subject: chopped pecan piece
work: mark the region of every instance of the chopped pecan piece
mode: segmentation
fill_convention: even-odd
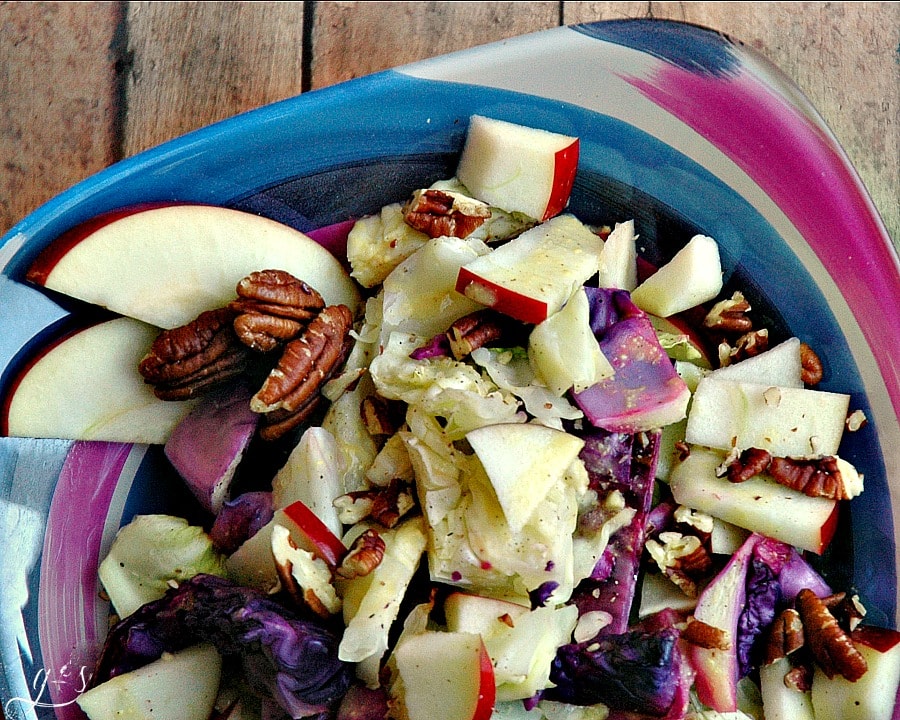
[[[232,328],[234,313],[227,308],[205,311],[188,324],[160,332],[139,364],[138,370],[148,384],[153,385],[154,393],[162,399],[179,400],[193,397],[214,386],[228,381],[240,375],[247,368],[249,357],[246,349],[237,339]]]
[[[709,649],[716,649],[724,651],[728,650],[731,646],[727,633],[721,629],[698,620],[693,617],[689,617],[686,626],[681,632],[681,638],[687,642],[698,647]]]
[[[738,457],[730,462],[727,467],[727,476],[730,482],[735,483],[740,483],[750,479],[752,477],[767,470],[772,459],[771,454],[764,449],[756,448],[748,448],[740,453]]]
[[[415,499],[408,486],[397,479],[392,479],[387,486],[351,492],[337,498],[335,504],[339,511],[341,521],[345,524],[353,524],[369,517],[388,529],[394,527],[404,515],[415,507]]]
[[[370,434],[374,436],[389,436],[394,435],[403,423],[405,415],[404,406],[400,403],[386,399],[379,395],[367,395],[360,404],[360,412],[363,423]]]
[[[752,308],[741,292],[735,292],[732,297],[715,303],[703,321],[703,325],[711,330],[734,335],[739,335],[752,330],[752,320],[746,315]]]
[[[795,691],[805,693],[810,691],[812,687],[813,677],[813,672],[811,667],[804,665],[800,665],[793,668],[786,673],[783,680],[785,687]]]
[[[834,456],[823,456],[814,458],[791,458],[779,457],[773,458],[769,466],[769,474],[780,484],[801,492],[811,497],[824,497],[832,499],[849,499],[838,464],[838,459]]]
[[[319,293],[304,282],[284,271],[271,269],[252,273],[241,280],[236,287],[238,298],[228,306],[237,313],[234,322],[235,332],[244,344],[259,352],[270,352],[298,335],[306,324],[314,318],[326,305]]]
[[[350,330],[352,326],[352,312],[344,305],[333,305],[322,310],[310,324],[304,328],[300,336],[287,344],[275,368],[271,370],[263,385],[251,399],[251,408],[254,412],[266,414],[266,423],[272,422],[277,424],[279,436],[297,426],[301,421],[296,421],[299,414],[309,415],[311,403],[319,403],[321,387],[339,368],[346,358],[350,345]],[[265,433],[264,427],[260,435],[271,438],[271,433]]]
[[[290,536],[289,531],[281,525],[275,525],[272,536],[272,550],[279,581],[290,597],[301,606],[305,605],[320,617],[327,619],[339,611],[342,603],[332,584],[332,571],[325,561],[298,547]]]
[[[362,533],[353,543],[336,571],[336,575],[343,579],[349,579],[366,576],[374,570],[382,562],[386,548],[384,540],[375,529],[369,528]]]
[[[770,628],[765,650],[765,664],[770,664],[796,651],[805,645],[805,639],[802,622],[799,614],[794,608],[787,608],[776,617]]]
[[[821,360],[812,348],[806,343],[800,343],[801,377],[802,381],[807,385],[813,386],[818,384],[823,379],[823,366]]]
[[[490,206],[482,202],[458,193],[434,189],[416,190],[403,209],[404,217],[407,224],[431,237],[450,236],[465,238],[481,225],[491,216]]]
[[[683,535],[677,532],[664,532],[659,534],[658,540],[650,539],[644,545],[663,573],[689,597],[696,597],[699,589],[697,583],[712,567],[712,560],[706,548],[696,535]]]
[[[446,334],[449,340],[451,352],[456,359],[462,359],[475,350],[501,338],[505,331],[505,324],[502,318],[492,310],[481,310],[465,316],[453,322]]]
[[[823,602],[810,590],[804,589],[797,595],[796,606],[802,621],[808,645],[815,660],[829,679],[839,674],[849,681],[854,682],[863,676],[867,670],[867,662]]]
[[[764,328],[763,329],[751,331],[742,335],[735,341],[735,345],[729,352],[729,363],[734,363],[758,355],[767,350],[769,345],[768,330]]]

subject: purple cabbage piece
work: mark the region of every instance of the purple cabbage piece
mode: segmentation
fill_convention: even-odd
[[[93,680],[95,685],[154,661],[165,652],[174,652],[199,642],[211,642],[224,657],[238,659],[248,685],[264,699],[274,699],[292,718],[313,710],[322,711],[338,702],[350,687],[352,670],[337,655],[339,639],[320,624],[299,618],[286,607],[270,596],[219,577],[201,574],[170,590],[163,598],[146,604],[114,626],[107,637]]]
[[[409,356],[411,359],[418,360],[428,359],[451,356],[451,347],[449,338],[446,333],[440,333],[432,338],[428,343],[414,350]]]
[[[649,317],[632,302],[629,293],[623,290],[585,288],[589,301],[591,326],[604,354],[615,370],[615,374],[572,396],[592,425],[612,431],[635,432],[659,428],[680,420],[684,417],[690,395],[688,387],[676,372],[672,362],[661,345]]]
[[[627,506],[636,509],[636,514],[631,523],[614,534],[592,577],[583,581],[575,591],[572,598],[581,614],[602,609],[613,617],[605,632],[618,634],[626,631],[635,594],[640,562],[646,536],[646,525],[653,494],[660,442],[660,433],[656,431],[632,436],[619,433],[596,431],[585,437],[585,445],[581,455],[588,473],[590,486],[603,498],[611,491],[618,490],[623,494]]]
[[[761,644],[766,630],[781,610],[792,602],[802,589],[811,589],[818,597],[825,597],[831,594],[831,589],[821,576],[812,568],[794,547],[770,538],[763,537],[756,543],[748,566],[746,584],[746,599],[737,625],[737,644],[739,677],[745,677],[755,668],[759,666],[763,649]]]
[[[781,587],[776,572],[759,557],[755,556],[750,559],[747,574],[745,605],[738,619],[737,632],[737,654],[739,679],[749,675],[752,670],[760,664],[762,648],[761,643],[765,638],[765,632],[775,618],[781,603],[782,597]]]
[[[250,410],[250,399],[254,391],[247,382],[242,381],[216,390],[203,396],[193,410],[176,426],[164,447],[165,455],[183,479],[186,485],[204,508],[214,515],[218,513],[228,496],[235,473],[256,431],[260,415]]]
[[[274,505],[271,491],[252,491],[243,493],[232,500],[224,503],[209,532],[214,548],[226,555],[230,555],[248,539],[254,535],[274,517]]]
[[[586,642],[569,644],[560,648],[552,664],[550,678],[555,686],[545,691],[544,698],[578,705],[591,705],[602,703],[611,709],[638,713],[654,717],[664,717],[675,702],[683,677],[683,661],[678,646],[679,632],[672,627],[654,631],[636,629],[620,634],[599,636]]]

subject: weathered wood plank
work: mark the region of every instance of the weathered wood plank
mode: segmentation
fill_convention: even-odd
[[[793,3],[779,2],[686,2],[619,3],[615,2],[566,2],[564,8],[565,24],[623,17],[652,17],[681,20],[713,28],[761,52],[795,82],[816,108],[840,142],[868,190],[896,246],[900,247],[900,133],[897,128],[900,111],[900,67],[896,60],[896,49],[900,44],[900,4],[884,2]]]
[[[311,69],[312,88],[317,88],[418,60],[559,25],[559,2],[319,2],[314,5]]]
[[[133,62],[126,87],[128,111],[124,129],[123,151],[128,156],[189,131],[254,108],[301,93],[303,50],[303,2],[129,2],[128,7],[128,46]]]
[[[55,2],[22,3],[4,2],[0,4],[0,158],[0,234],[45,201],[117,159],[116,125],[117,95],[115,44],[121,21],[120,2],[59,3]]]

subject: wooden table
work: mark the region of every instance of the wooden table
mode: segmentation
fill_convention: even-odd
[[[563,24],[637,16],[678,19],[712,27],[761,51],[791,77],[813,102],[843,144],[897,243],[900,238],[898,110],[900,106],[900,4],[889,2],[731,2],[37,2],[0,2],[0,229],[1,233],[59,191],[118,160],[213,121],[312,89],[426,57]]]

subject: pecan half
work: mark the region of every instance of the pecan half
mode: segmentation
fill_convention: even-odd
[[[854,682],[863,676],[867,670],[867,662],[823,602],[810,589],[803,589],[797,596],[796,607],[802,621],[808,645],[815,661],[829,678],[839,674],[849,681]]]
[[[306,324],[314,318],[326,305],[320,294],[306,283],[285,271],[269,269],[252,273],[241,280],[236,287],[238,298],[230,303],[229,307],[235,312],[234,329],[241,341],[255,350],[269,352],[297,336]]]
[[[458,193],[434,189],[416,190],[403,209],[404,217],[407,224],[431,237],[450,236],[465,238],[481,225],[491,216],[490,207],[485,203]]]
[[[771,455],[767,450],[758,448],[748,448],[741,452],[739,456],[728,464],[727,469],[727,476],[730,482],[735,483],[741,483],[767,470],[772,459]]]
[[[240,375],[247,367],[249,358],[246,348],[237,340],[232,327],[234,313],[226,307],[204,312],[186,325],[163,331],[156,337],[148,352],[139,363],[138,370],[148,384],[153,385],[154,394],[161,399],[176,400],[192,398],[212,387],[228,381]]]
[[[849,499],[838,464],[838,459],[834,456],[824,456],[813,458],[793,458],[779,457],[773,458],[769,466],[769,472],[773,479],[780,484],[801,492],[811,497],[824,497],[832,499]]]
[[[752,321],[747,315],[751,308],[750,304],[740,291],[734,293],[732,297],[715,303],[703,320],[703,325],[709,329],[728,334],[739,335],[752,330]]]
[[[801,378],[806,385],[815,386],[823,379],[823,366],[820,358],[808,344],[803,342],[800,344]]]
[[[382,562],[386,548],[384,540],[376,530],[371,528],[366,530],[354,541],[335,573],[339,578],[348,579],[365,576],[372,572]]]
[[[795,652],[805,645],[805,639],[802,621],[798,612],[792,608],[787,608],[778,615],[770,627],[765,649],[765,656],[764,663],[768,665]]]
[[[346,358],[350,345],[350,330],[352,326],[352,313],[345,305],[326,306],[303,331],[299,337],[287,343],[276,367],[272,369],[262,386],[251,399],[251,410],[267,415],[265,422],[277,424],[277,438],[299,424],[297,417],[307,417],[310,411],[310,403],[319,403],[321,387],[339,368]],[[261,435],[273,440],[272,433],[266,433],[263,427]]]

